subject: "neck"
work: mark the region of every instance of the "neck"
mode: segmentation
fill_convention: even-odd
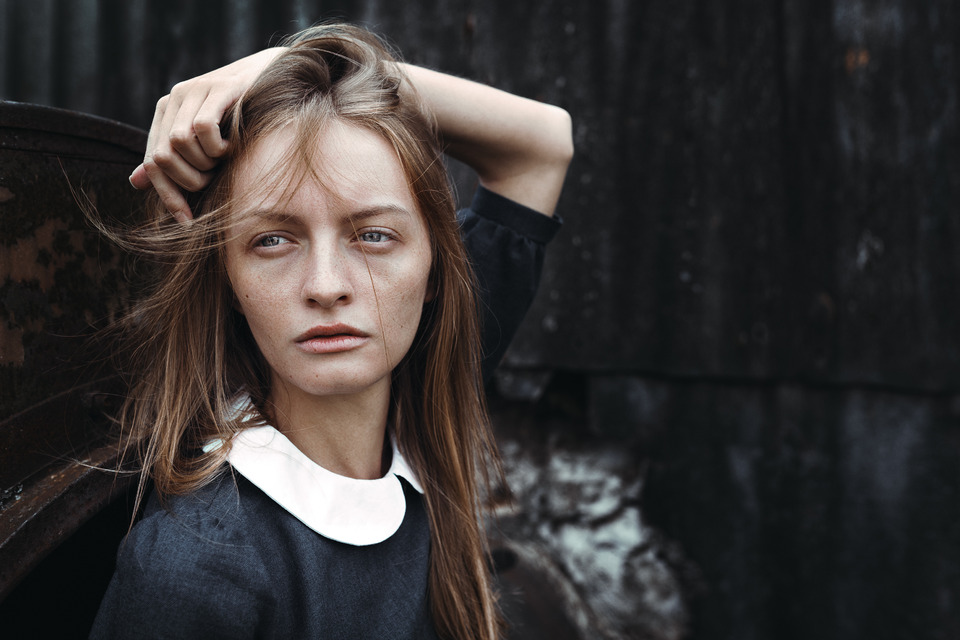
[[[387,415],[389,409],[390,387],[388,378],[384,384],[376,385],[357,394],[343,395],[314,396],[275,381],[268,399],[268,411],[275,427],[313,461],[328,470],[343,476],[361,479],[373,479],[382,477],[389,466],[389,456],[385,448]]]

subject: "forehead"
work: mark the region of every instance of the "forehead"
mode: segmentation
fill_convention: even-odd
[[[324,200],[327,207],[366,208],[371,206],[392,204],[417,212],[417,207],[404,171],[394,148],[381,136],[367,129],[332,119],[317,136],[302,148],[295,125],[287,125],[259,139],[238,162],[233,196],[241,210],[282,208],[306,197]]]

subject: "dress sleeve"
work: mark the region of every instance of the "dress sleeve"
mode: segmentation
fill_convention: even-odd
[[[119,548],[116,570],[103,600],[91,633],[91,639],[201,638],[206,639],[260,637],[264,625],[263,612],[270,610],[270,595],[265,585],[265,572],[261,561],[242,540],[224,539],[217,531],[217,523],[169,513],[157,507],[134,527]]]
[[[546,216],[486,189],[480,186],[470,207],[459,212],[461,235],[478,279],[483,353],[484,357],[482,368],[484,382],[489,381],[530,306],[538,287],[542,268],[545,246],[555,235],[562,223],[558,218]]]

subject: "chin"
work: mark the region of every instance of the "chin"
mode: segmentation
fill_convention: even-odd
[[[385,377],[371,378],[360,378],[326,373],[322,376],[305,380],[287,380],[284,386],[297,389],[306,394],[319,397],[326,396],[356,395],[369,390],[384,382]],[[388,385],[390,376],[385,376]]]

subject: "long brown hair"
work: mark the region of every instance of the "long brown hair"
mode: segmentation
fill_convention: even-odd
[[[480,518],[480,482],[501,476],[480,382],[480,346],[474,282],[454,214],[454,204],[435,129],[408,86],[401,91],[403,76],[386,46],[369,32],[349,25],[324,25],[304,31],[285,42],[288,47],[263,73],[232,109],[225,124],[232,150],[211,185],[192,202],[196,218],[187,224],[176,224],[156,201],[148,224],[132,232],[110,234],[124,246],[158,261],[153,287],[125,320],[133,378],[119,421],[129,450],[134,451],[143,470],[138,500],[149,477],[161,496],[191,492],[210,480],[224,465],[225,449],[203,452],[202,445],[215,437],[226,439],[243,427],[240,420],[229,420],[231,400],[242,389],[263,409],[269,391],[270,373],[241,315],[233,307],[232,292],[224,270],[224,243],[229,233],[231,201],[239,162],[258,140],[283,126],[295,125],[298,142],[279,172],[309,168],[317,133],[332,118],[381,134],[395,149],[427,227],[432,248],[431,301],[426,305],[414,344],[393,372],[391,422],[398,446],[420,476],[431,525],[429,592],[435,626],[441,637],[493,640],[500,624],[488,570],[487,550]]]

